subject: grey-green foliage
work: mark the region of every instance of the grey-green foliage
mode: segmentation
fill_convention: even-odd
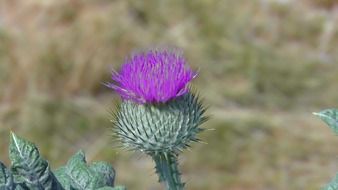
[[[99,162],[93,163],[89,165],[86,163],[85,156],[83,152],[84,151],[80,151],[74,155],[68,162],[66,166],[60,168],[60,169],[56,170],[55,174],[57,178],[66,190],[77,189],[81,190],[92,189],[96,189],[107,186],[113,187],[113,183],[115,175],[113,168],[108,164],[103,162]]]
[[[155,165],[156,173],[158,174],[160,183],[161,182],[166,182],[165,185],[166,185],[166,189],[175,190],[180,190],[184,188],[185,184],[181,180],[181,175],[179,171],[178,166],[177,155],[170,153],[159,153],[156,155],[152,155],[152,157],[154,161],[156,166]]]
[[[103,187],[96,190],[125,190],[127,189],[123,186],[119,186],[113,187],[105,186],[107,187]]]
[[[95,162],[91,164],[86,163],[84,152],[80,151],[69,160],[67,164],[54,172],[51,171],[49,163],[45,159],[41,157],[37,147],[32,143],[21,138],[12,133],[9,148],[9,155],[12,165],[9,169],[2,163],[0,161],[0,190],[81,190],[95,190],[99,189],[104,190],[120,190],[125,188],[123,187],[114,187],[115,172],[110,164],[103,162]]]
[[[207,119],[204,115],[205,109],[196,96],[191,93],[188,93],[180,97],[166,103],[150,104],[140,104],[129,101],[123,101],[115,114],[115,133],[127,149],[143,151],[151,155],[163,152],[169,152],[178,153],[188,146],[191,141],[198,141],[196,135],[203,129],[198,126]]]
[[[327,109],[313,114],[316,115],[320,118],[334,131],[337,136],[338,134],[338,109]],[[332,179],[326,186],[321,189],[323,190],[338,190],[338,173],[337,173],[335,178]]]
[[[335,178],[334,178],[323,188],[321,189],[324,190],[338,190],[338,173],[337,173]]]
[[[29,142],[17,137],[13,132],[11,135],[11,140],[9,148],[9,156],[12,164],[11,169],[11,173],[13,174],[15,183],[22,184],[29,189],[35,189],[39,190],[50,189],[62,189],[60,185],[51,171],[48,162],[41,157],[37,148],[33,143]]]
[[[13,189],[14,185],[13,182],[13,178],[9,171],[6,167],[1,161],[0,163],[0,190],[5,189]]]
[[[338,109],[328,109],[321,111],[313,114],[316,115],[320,117],[334,132],[334,133],[338,135]]]

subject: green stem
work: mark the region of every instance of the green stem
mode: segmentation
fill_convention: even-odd
[[[177,155],[173,153],[169,153],[163,152],[164,153],[159,153],[152,155],[153,160],[155,161],[156,167],[156,172],[159,176],[159,181],[164,183],[166,187],[166,190],[183,190],[184,185],[181,181],[180,173],[178,169]]]

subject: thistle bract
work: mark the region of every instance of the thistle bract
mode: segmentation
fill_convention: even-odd
[[[155,154],[159,152],[173,152],[178,153],[188,146],[191,141],[197,141],[196,134],[202,130],[199,125],[207,119],[203,115],[205,111],[198,99],[192,93],[188,93],[164,104],[138,104],[131,101],[126,101],[121,104],[119,110],[116,114],[115,125],[117,126],[115,129],[118,136],[126,148],[130,149],[143,151],[149,154]]]
[[[147,52],[142,52],[134,55],[125,61],[121,68],[120,72],[113,72],[112,77],[114,81],[113,83],[109,83],[108,86],[116,91],[125,100],[131,100],[140,103],[163,103],[173,98],[178,97],[188,92],[187,84],[197,75],[188,67],[184,58],[180,53],[174,51],[164,50],[152,50]]]

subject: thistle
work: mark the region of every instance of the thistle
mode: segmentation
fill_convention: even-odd
[[[321,119],[321,120],[325,122],[330,129],[337,135],[338,135],[338,109],[334,109],[326,109],[319,112],[312,113],[317,116]],[[326,185],[322,188],[320,189],[325,190],[337,190],[338,188],[338,172],[337,172],[335,177]]]
[[[198,142],[197,134],[204,129],[198,127],[207,119],[204,115],[205,109],[198,98],[190,90],[188,83],[197,76],[197,73],[190,69],[186,62],[185,58],[179,52],[162,49],[158,49],[136,54],[127,59],[119,72],[113,72],[112,77],[114,82],[106,85],[115,90],[122,98],[122,102],[115,113],[114,126],[115,124],[114,133],[126,149],[143,152],[152,157],[155,163],[156,172],[159,176],[159,181],[164,183],[167,190],[183,190],[184,184],[181,180],[177,159],[178,155],[189,146],[192,141]]]
[[[111,165],[105,162],[101,162],[87,163],[84,152],[80,151],[70,158],[66,165],[52,172],[49,162],[42,157],[37,147],[33,143],[15,135],[13,132],[10,136],[9,153],[9,157],[11,161],[11,166],[7,167],[0,161],[0,190],[125,190],[124,186],[114,186],[115,172]]]

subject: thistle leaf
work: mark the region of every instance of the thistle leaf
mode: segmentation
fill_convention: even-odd
[[[122,186],[117,186],[112,189],[116,190],[126,190],[126,187]]]
[[[96,190],[125,190],[127,189],[123,186],[112,187],[106,186],[107,187],[103,187]]]
[[[1,161],[0,163],[0,190],[4,189],[7,190],[14,189],[13,179],[12,176],[9,171],[6,167]]]
[[[321,111],[317,113],[312,113],[317,116],[327,124],[335,133],[336,134],[338,135],[338,109],[328,109]]]
[[[55,176],[58,180],[59,182],[65,190],[70,190],[71,188],[71,180],[67,174],[66,173],[66,167],[60,167],[60,168],[53,172]]]
[[[47,190],[51,189],[55,190],[59,190],[63,189],[58,182],[53,174],[50,170],[50,167],[47,161],[41,157],[37,148],[34,144],[21,138],[17,136],[13,133],[11,133],[11,136],[9,148],[9,156],[12,164],[11,169],[14,178],[14,182],[18,184],[17,189],[26,189]]]
[[[90,165],[86,164],[85,155],[83,151],[80,151],[74,155],[68,162],[66,166],[62,167],[55,172],[57,178],[66,190],[74,190],[72,189],[80,190],[95,190],[104,187],[108,186],[113,187],[115,175],[113,168],[107,163],[101,162],[97,162]]]
[[[103,187],[96,190],[115,190],[115,188],[113,187],[105,186],[107,187]]]
[[[338,173],[337,173],[335,178],[330,181],[324,188],[321,189],[323,190],[338,190]]]
[[[100,174],[101,177],[99,178],[103,181],[100,182],[105,185],[113,187],[114,186],[115,172],[113,168],[110,164],[103,162],[93,162],[89,167],[92,171],[98,174]]]

